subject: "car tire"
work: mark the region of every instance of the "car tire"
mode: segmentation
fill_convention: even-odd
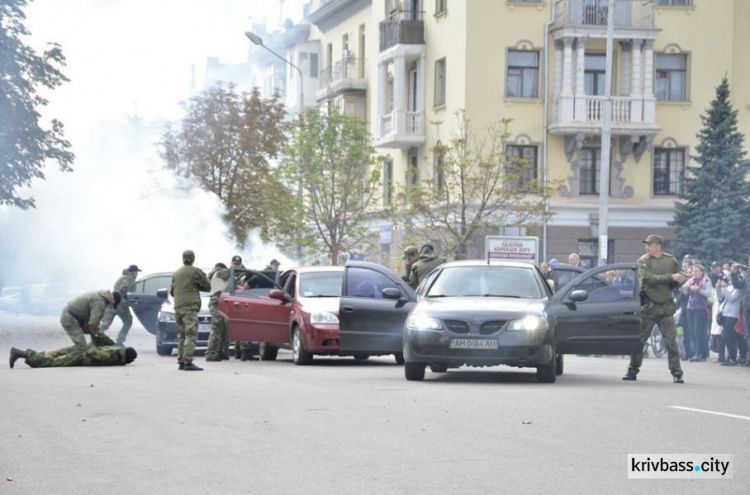
[[[404,364],[405,376],[406,380],[411,381],[422,381],[425,376],[425,369],[426,365],[423,363],[414,363],[410,362]]]
[[[447,366],[443,365],[430,365],[430,368],[433,373],[443,373],[447,372]]]
[[[157,344],[156,347],[157,354],[160,356],[171,356],[173,348],[173,346],[169,345],[165,345]]]
[[[295,327],[293,331],[292,344],[293,361],[295,365],[310,365],[313,359],[313,355],[307,352],[304,347],[304,343],[299,328]]]
[[[394,354],[395,360],[398,365],[404,365],[405,361],[404,356],[402,352],[399,352]]]
[[[564,355],[562,354],[558,354],[556,358],[556,367],[555,371],[557,376],[561,376],[563,374],[564,370]]]
[[[277,347],[261,342],[259,345],[259,352],[260,360],[265,361],[275,361],[277,357],[278,353],[278,347]]]
[[[551,362],[545,365],[539,366],[537,368],[537,378],[538,382],[543,383],[554,383],[556,380],[556,373],[557,365],[556,367],[557,358],[556,360],[557,355],[553,352]]]
[[[368,360],[370,356],[367,354],[354,354],[354,359],[358,361],[364,361]]]

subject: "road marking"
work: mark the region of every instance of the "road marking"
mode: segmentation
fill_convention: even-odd
[[[698,409],[691,408],[679,406],[666,406],[671,408],[683,410],[703,413],[716,415],[729,417],[733,418],[742,419],[750,421],[750,417],[720,412]]]

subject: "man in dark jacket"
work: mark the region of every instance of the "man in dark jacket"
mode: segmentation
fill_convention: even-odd
[[[33,368],[81,366],[109,366],[129,364],[137,358],[137,352],[132,347],[112,346],[89,346],[84,353],[76,352],[76,347],[71,347],[52,351],[40,352],[29,349],[25,351],[11,347],[9,363],[11,369],[19,358],[24,358],[27,365]]]
[[[193,357],[196,345],[198,329],[198,313],[201,307],[201,291],[210,291],[211,285],[205,273],[201,270],[193,266],[195,255],[193,251],[187,250],[182,253],[183,266],[176,270],[173,275],[170,293],[174,298],[174,306],[176,325],[178,333],[178,369],[189,371],[199,371],[203,369],[193,364]]]
[[[123,345],[126,339],[133,322],[133,318],[130,312],[130,306],[127,297],[128,289],[137,278],[137,274],[141,271],[137,265],[131,265],[122,271],[122,275],[115,282],[113,288],[113,292],[119,292],[121,300],[116,308],[108,308],[101,322],[101,330],[106,331],[111,325],[116,315],[122,320],[123,325],[119,332],[115,341],[116,345]]]

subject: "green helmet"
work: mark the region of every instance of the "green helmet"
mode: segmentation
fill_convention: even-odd
[[[191,250],[184,250],[182,254],[182,258],[184,263],[188,264],[192,264],[195,260],[195,253]]]

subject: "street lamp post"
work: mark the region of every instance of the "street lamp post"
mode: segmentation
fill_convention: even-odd
[[[300,68],[264,44],[262,38],[256,34],[250,31],[246,31],[245,34],[254,44],[264,48],[283,61],[297,71],[299,78],[300,89],[299,98],[299,114],[303,113],[304,109],[304,96],[303,85],[304,81],[303,74]]]
[[[610,169],[611,145],[612,110],[613,103],[611,94],[613,62],[614,34],[615,0],[609,0],[608,7],[606,54],[605,87],[602,130],[599,199],[598,239],[599,243],[598,264],[602,266],[608,262],[608,221]]]

